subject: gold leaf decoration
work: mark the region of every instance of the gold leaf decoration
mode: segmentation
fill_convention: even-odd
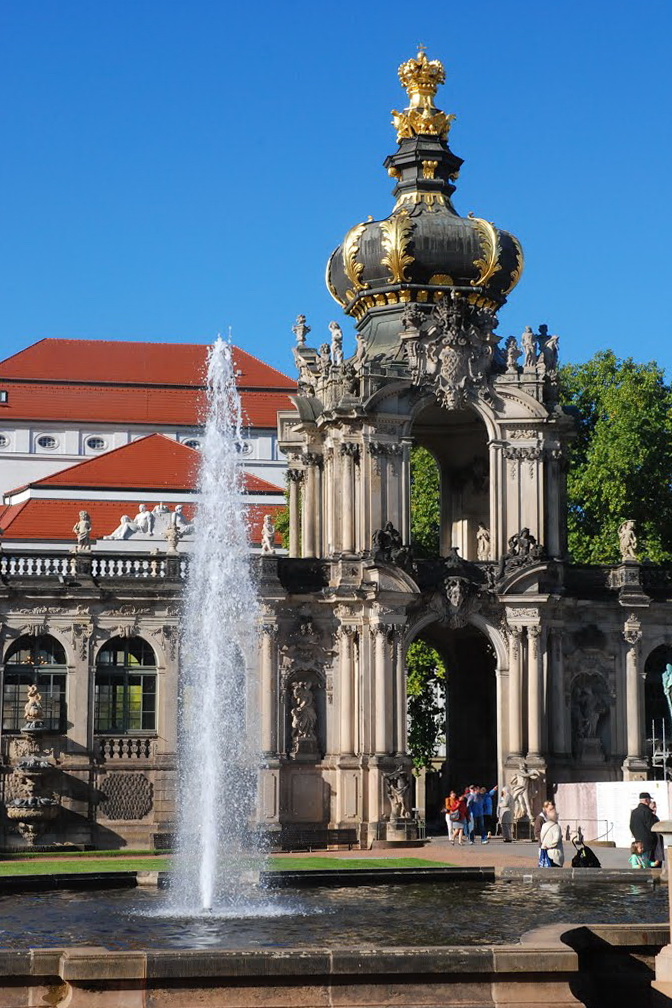
[[[389,282],[396,283],[408,282],[409,278],[405,274],[405,270],[415,260],[407,251],[412,229],[412,225],[407,210],[402,210],[385,221],[381,222],[382,244],[387,254],[381,259],[381,264],[389,269],[390,273]]]
[[[357,224],[346,234],[342,248],[343,264],[346,275],[352,285],[352,289],[346,291],[346,297],[348,301],[354,299],[359,291],[366,289],[369,285],[361,281],[361,275],[365,265],[357,260],[361,236],[365,229],[365,224]]]
[[[516,267],[512,270],[510,278],[510,283],[506,290],[502,293],[507,296],[518,283],[521,277],[524,267],[524,257],[521,245],[513,235],[511,235],[516,256]]]
[[[344,307],[346,303],[340,298],[331,280],[331,265],[335,254],[334,252],[328,261],[325,274],[325,282],[328,290],[331,295],[338,304]]]
[[[478,235],[481,249],[482,258],[474,260],[473,265],[479,269],[479,276],[470,282],[472,286],[479,286],[485,283],[495,273],[502,269],[499,263],[500,247],[497,233],[493,225],[485,220],[476,218],[471,213],[469,217],[473,222]]]

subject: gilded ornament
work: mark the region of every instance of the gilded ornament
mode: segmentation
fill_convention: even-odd
[[[428,282],[432,285],[443,286],[450,286],[454,285],[454,280],[450,275],[444,274],[435,274],[430,277]]]
[[[387,254],[381,259],[381,264],[389,269],[390,273],[389,282],[394,283],[407,282],[409,278],[405,275],[405,270],[415,260],[407,251],[413,228],[407,210],[402,210],[385,221],[381,222],[382,244]]]
[[[524,257],[521,245],[513,235],[511,237],[514,245],[514,249],[516,257],[516,267],[511,271],[510,283],[506,290],[502,293],[507,296],[518,283],[521,277],[524,267]]]
[[[439,85],[445,82],[445,70],[439,60],[429,60],[424,52],[420,51],[417,56],[399,66],[399,78],[410,99],[409,108],[401,112],[393,111],[393,124],[397,130],[397,139],[400,140],[418,135],[439,135],[443,140],[447,137],[454,115],[447,115],[433,106],[433,99]]]
[[[469,214],[469,219],[472,220],[478,234],[481,248],[482,258],[474,261],[473,265],[478,268],[480,272],[478,277],[470,282],[472,286],[480,286],[489,280],[501,267],[499,263],[500,248],[498,234],[492,223]]]
[[[398,168],[394,166],[390,166],[388,170],[388,175],[392,178],[397,180],[401,179],[401,173]]]
[[[364,264],[357,261],[357,257],[361,236],[365,229],[366,224],[359,224],[350,229],[345,237],[342,248],[342,255],[344,268],[346,275],[353,286],[351,290],[346,291],[346,298],[350,300],[354,299],[359,291],[366,289],[369,286],[361,281],[361,274],[364,268]]]
[[[335,252],[330,258],[327,264],[325,275],[325,281],[328,291],[337,303],[343,307],[347,304],[339,296],[331,280],[331,265]]]
[[[429,192],[425,191],[411,190],[400,194],[395,205],[393,213],[395,212],[406,203],[410,203],[416,205],[423,203],[429,207],[433,207],[435,203],[441,206],[446,206],[446,200],[444,194],[437,192]]]
[[[435,178],[435,171],[438,165],[438,161],[432,160],[422,161],[423,174],[423,178],[431,180]]]

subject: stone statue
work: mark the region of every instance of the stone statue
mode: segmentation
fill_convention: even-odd
[[[413,565],[413,559],[411,549],[403,544],[401,535],[389,520],[383,528],[375,531],[372,536],[373,554],[374,561],[385,563],[393,563],[405,569]]]
[[[153,515],[158,515],[165,514],[169,512],[169,508],[162,502],[153,507]]]
[[[411,785],[410,775],[400,766],[394,771],[384,777],[387,795],[391,806],[391,819],[411,819],[410,799]]]
[[[73,527],[73,531],[77,538],[77,550],[89,550],[91,543],[90,535],[92,526],[89,513],[83,510],[79,512],[79,518],[77,522]]]
[[[180,533],[180,537],[191,534],[193,531],[193,526],[183,514],[183,505],[176,505],[173,512],[170,516],[170,525],[177,527]]]
[[[340,326],[337,322],[333,321],[329,323],[329,328],[332,337],[331,342],[331,361],[334,366],[341,366],[343,363],[343,334]]]
[[[672,664],[667,663],[662,674],[662,686],[667,702],[671,721],[672,723]]]
[[[559,351],[559,337],[556,335],[548,335],[548,326],[540,323],[538,341],[540,355],[542,359],[547,373],[553,374],[557,371]]]
[[[267,555],[274,555],[276,551],[275,548],[275,539],[276,529],[271,514],[266,514],[263,519],[262,530],[261,553]]]
[[[314,703],[311,684],[304,680],[297,680],[292,687],[292,708],[291,712],[292,734],[295,752],[299,747],[299,742],[316,742],[316,732],[317,714]]]
[[[354,367],[357,372],[361,371],[366,355],[366,342],[362,334],[358,330],[355,335],[356,343],[356,351],[354,357]]]
[[[138,529],[136,523],[131,519],[129,515],[122,515],[120,519],[120,524],[110,535],[102,537],[106,540],[124,540],[130,538]]]
[[[526,326],[524,331],[521,337],[522,351],[524,355],[524,370],[535,370],[537,361],[536,348],[536,338],[530,326]]]
[[[301,314],[297,316],[296,321],[292,329],[296,339],[297,346],[301,347],[305,346],[306,338],[307,334],[311,331],[311,327],[306,324],[306,316]]]
[[[29,722],[35,722],[42,720],[43,711],[41,703],[41,696],[38,691],[38,687],[34,684],[29,684],[27,692],[27,700],[24,709],[24,719]]]
[[[480,521],[478,527],[476,534],[477,550],[477,559],[480,561],[486,561],[490,559],[490,555],[491,539],[489,529]]]
[[[143,504],[139,504],[138,514],[134,517],[133,521],[138,530],[149,536],[153,535],[155,520],[154,514],[148,510],[147,505]]]
[[[519,347],[515,336],[510,336],[506,341],[505,345],[506,351],[506,373],[511,374],[518,374],[518,366],[517,362],[522,353]]]
[[[329,343],[322,343],[319,349],[319,356],[318,367],[322,375],[327,376],[331,368],[331,348]]]
[[[635,522],[632,520],[625,520],[618,529],[619,544],[622,560],[637,560],[636,556],[637,540],[634,531]]]
[[[299,373],[297,383],[299,392],[306,395],[313,395],[315,391],[315,378],[306,360],[302,357],[298,351],[294,347],[294,357],[296,366]]]
[[[575,684],[572,696],[572,712],[577,739],[596,739],[598,735],[598,729],[599,721],[609,708],[609,702],[605,687],[601,689],[598,682],[593,683],[583,675]]]
[[[530,781],[536,779],[540,776],[538,770],[529,771],[525,762],[521,760],[519,766],[512,775],[510,782],[510,792],[513,798],[514,804],[514,820],[517,821],[526,816],[531,821],[533,817],[529,795]]]

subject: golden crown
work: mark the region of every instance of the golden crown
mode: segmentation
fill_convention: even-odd
[[[438,60],[429,60],[421,46],[417,56],[401,64],[398,70],[399,79],[411,98],[414,94],[435,95],[438,87],[445,82],[445,70],[443,64]]]

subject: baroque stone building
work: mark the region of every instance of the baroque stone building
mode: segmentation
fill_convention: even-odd
[[[535,802],[560,781],[642,779],[648,775],[647,722],[661,713],[663,668],[672,658],[672,571],[638,562],[632,529],[624,526],[620,565],[575,566],[566,552],[565,469],[573,423],[558,400],[558,339],[543,326],[500,341],[496,314],[521,277],[524,256],[515,237],[480,218],[458,216],[451,201],[461,161],[447,146],[451,118],[433,106],[444,68],[421,53],[399,68],[410,105],[394,116],[399,148],[384,162],[394,182],[395,205],[387,220],[362,222],[351,228],[327,264],[328,289],[357,326],[356,351],[346,358],[340,326],[334,321],[324,342],[312,349],[304,317],[294,326],[299,377],[293,407],[278,413],[278,444],[289,460],[289,557],[265,548],[255,560],[262,603],[258,667],[249,671],[261,714],[260,824],[267,832],[326,827],[357,830],[363,844],[389,834],[388,825],[405,821],[413,804],[407,744],[406,650],[412,641],[423,638],[440,652],[448,668],[445,783],[533,781]],[[44,835],[110,847],[120,843],[144,846],[173,827],[180,594],[189,556],[170,547],[141,550],[127,552],[24,550],[14,544],[0,555],[0,610],[3,671],[2,752],[3,803],[13,800],[27,692],[31,683],[41,691],[52,788],[64,811]],[[441,489],[440,547],[435,556],[417,558],[411,549],[411,446],[424,446],[437,462]],[[9,820],[2,820],[2,843],[19,842]]]
[[[647,777],[645,694],[664,703],[660,673],[672,654],[670,571],[639,564],[624,537],[622,564],[612,567],[578,567],[567,555],[565,503],[566,459],[574,425],[559,401],[558,339],[543,325],[500,342],[496,313],[515,287],[523,269],[523,253],[516,238],[485,220],[457,215],[451,200],[462,161],[447,146],[451,119],[433,105],[444,68],[421,52],[398,70],[410,104],[394,116],[399,148],[385,160],[396,202],[389,218],[355,224],[328,261],[327,287],[357,328],[355,355],[344,360],[340,326],[331,322],[329,340],[311,349],[298,319],[295,357],[299,373],[296,410],[278,414],[279,443],[289,460],[290,559],[279,561],[275,585],[268,559],[261,675],[265,736],[264,815],[268,823],[300,822],[362,827],[367,838],[381,836],[381,825],[395,816],[394,774],[408,774],[405,650],[418,637],[435,646],[447,665],[446,784],[532,781],[536,803],[559,781],[639,779]],[[441,494],[440,549],[435,557],[417,559],[410,548],[410,446],[425,446],[439,466]],[[293,688],[298,681],[311,692],[317,719],[310,743],[292,730]]]

